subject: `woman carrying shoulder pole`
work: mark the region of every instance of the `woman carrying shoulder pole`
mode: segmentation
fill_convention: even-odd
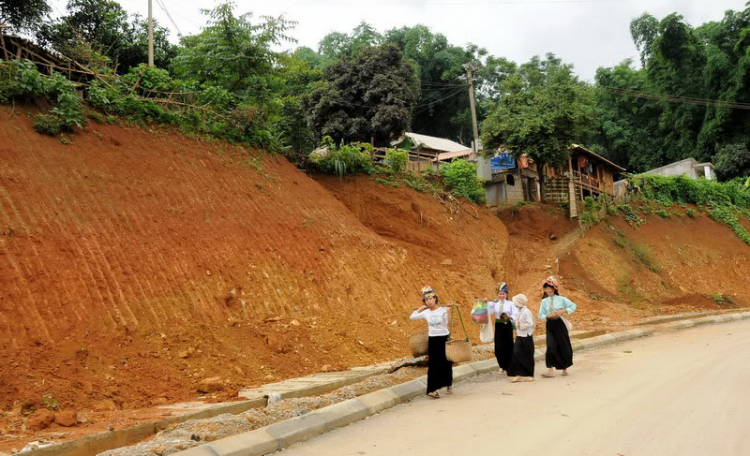
[[[427,383],[427,395],[433,398],[441,398],[437,390],[447,387],[446,393],[451,395],[453,379],[452,364],[446,357],[446,345],[449,335],[450,316],[447,308],[439,305],[439,299],[432,287],[427,286],[422,289],[422,299],[423,305],[413,312],[410,317],[411,320],[425,319],[428,324],[428,360]]]
[[[516,316],[518,312],[516,307],[508,299],[508,285],[504,282],[499,282],[497,290],[497,300],[488,302],[488,311],[490,315],[495,315],[495,337],[494,341],[495,347],[495,354],[500,370],[507,373],[510,366],[514,348],[514,343],[513,332]]]
[[[513,296],[512,301],[517,310],[516,325],[517,330],[511,364],[507,375],[514,377],[510,380],[512,383],[521,382],[530,382],[534,381],[534,366],[535,368],[533,335],[535,327],[535,324],[532,312],[527,308],[528,300],[524,294]]]
[[[539,321],[546,321],[546,366],[549,370],[541,376],[551,378],[555,376],[554,369],[561,370],[564,377],[568,375],[567,369],[573,365],[573,352],[566,320],[564,316],[575,312],[577,305],[567,298],[559,295],[559,285],[555,277],[549,277],[543,285],[544,293],[539,312]]]

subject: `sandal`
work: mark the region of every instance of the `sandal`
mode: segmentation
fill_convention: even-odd
[[[509,381],[512,383],[517,383],[522,381],[521,377],[516,376]]]
[[[533,382],[534,380],[534,378],[532,377],[524,377],[522,381],[527,382]]]
[[[441,397],[437,391],[429,393],[427,393],[427,396],[432,397],[430,398],[439,399]]]
[[[563,371],[562,376],[565,377],[563,376],[567,376],[570,374],[566,371]]]
[[[446,390],[446,394],[448,394],[449,395],[453,393],[452,388],[452,386],[448,386]]]
[[[553,374],[544,373],[540,375],[542,375],[542,377],[547,378],[553,378],[556,376]]]

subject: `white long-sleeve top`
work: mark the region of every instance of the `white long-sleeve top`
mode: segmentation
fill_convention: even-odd
[[[533,314],[527,307],[520,308],[520,309],[516,307],[517,312],[518,311],[516,319],[516,337],[525,337],[533,335],[535,327],[535,323],[534,319]]]
[[[430,337],[439,336],[446,336],[449,334],[448,323],[448,310],[444,307],[440,307],[433,311],[428,309],[421,312],[415,311],[410,315],[410,320],[418,320],[423,319],[427,320],[428,326],[428,334]]]
[[[494,315],[496,320],[499,319],[501,314],[504,313],[509,316],[512,322],[515,323],[518,313],[518,309],[512,302],[508,300],[501,301],[489,301],[487,305],[489,314]]]

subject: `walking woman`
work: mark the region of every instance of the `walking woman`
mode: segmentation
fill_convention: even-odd
[[[510,365],[514,347],[513,329],[518,310],[508,298],[508,285],[504,282],[499,282],[498,287],[497,300],[488,302],[488,311],[491,315],[495,315],[495,333],[494,338],[495,350],[495,354],[500,370],[507,372]]]
[[[508,371],[508,375],[513,377],[510,383],[523,382],[530,382],[534,381],[534,369],[535,365],[534,356],[534,347],[533,336],[535,324],[532,312],[527,308],[528,300],[524,294],[513,296],[512,301],[517,310],[516,323],[516,337],[510,367]]]
[[[452,364],[446,357],[446,342],[448,342],[450,317],[447,307],[439,306],[439,299],[432,287],[427,286],[422,289],[422,299],[423,305],[411,314],[410,319],[414,320],[425,319],[428,324],[428,360],[427,383],[427,395],[433,398],[440,398],[438,390],[447,387],[446,393],[451,395],[453,379]]]
[[[555,376],[554,369],[561,370],[564,377],[568,375],[567,369],[573,365],[573,352],[566,320],[563,316],[571,314],[577,309],[577,305],[565,297],[559,295],[559,285],[555,277],[549,277],[543,285],[544,293],[539,312],[539,321],[546,321],[546,343],[547,347],[546,358],[546,366],[549,371],[541,375],[546,378],[551,378]]]

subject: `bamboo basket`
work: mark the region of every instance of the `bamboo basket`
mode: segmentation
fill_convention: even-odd
[[[411,352],[413,357],[418,357],[423,356],[428,354],[428,332],[420,332],[409,336],[409,341]]]
[[[452,307],[452,312],[458,315],[459,320],[464,333],[464,340],[451,340],[446,343],[446,356],[449,361],[456,363],[468,362],[472,360],[473,354],[471,343],[460,312],[456,306]],[[452,318],[451,325],[451,336],[453,333],[452,328],[456,318]]]
[[[472,360],[472,347],[470,341],[462,340],[453,340],[446,343],[446,356],[449,361],[456,363],[468,362]]]

